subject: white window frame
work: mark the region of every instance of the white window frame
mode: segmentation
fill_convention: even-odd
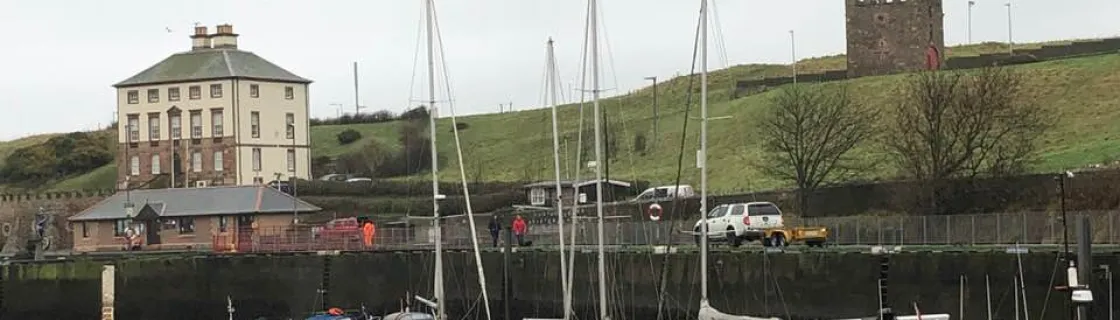
[[[196,151],[191,154],[191,161],[192,171],[197,173],[203,171],[202,164],[203,166],[202,156],[202,152]]]
[[[139,104],[139,95],[138,90],[130,90],[126,92],[127,102],[127,104]]]
[[[546,204],[547,200],[547,191],[543,188],[538,187],[530,189],[530,203],[533,205],[542,205]]]
[[[171,126],[170,131],[171,138],[174,139],[182,138],[181,129],[182,125],[181,124],[181,114],[175,114],[169,116],[170,126]]]
[[[286,139],[294,139],[295,135],[295,120],[294,113],[286,113],[285,117],[285,121]]]
[[[168,91],[168,101],[174,102],[175,101],[180,101],[180,88],[178,87],[171,87],[167,89]]]
[[[213,154],[213,159],[214,171],[220,172],[224,171],[224,155],[222,151],[214,151]]]
[[[194,139],[202,138],[203,132],[201,111],[193,112],[193,110],[190,115],[191,138]]]
[[[259,98],[259,85],[257,84],[250,84],[250,97],[253,98]]]
[[[211,84],[210,87],[210,97],[213,98],[221,98],[223,94],[223,91],[222,84]]]
[[[154,176],[155,175],[161,174],[161,162],[160,155],[158,154],[153,154],[151,158],[151,172]]]
[[[129,115],[127,120],[127,124],[129,137],[129,142],[135,142],[140,140],[139,123],[139,115]]]
[[[188,89],[189,100],[196,100],[201,99],[201,87],[199,86],[190,86]]]
[[[252,163],[253,171],[255,172],[259,172],[262,170],[261,165],[262,156],[261,153],[261,148],[253,148],[252,151]]]
[[[220,137],[224,136],[223,125],[224,121],[223,120],[223,111],[219,109],[211,111],[212,121],[212,137]]]
[[[251,138],[260,138],[260,114],[256,111],[251,111]]]
[[[158,114],[149,114],[148,118],[149,124],[149,140],[155,141],[160,139],[160,118]]]
[[[133,155],[130,159],[130,175],[133,176],[139,176],[140,174],[140,160],[139,156],[135,155]]]
[[[159,98],[159,89],[148,89],[147,92],[147,102],[150,103],[158,103],[160,99]]]
[[[288,100],[293,100],[294,98],[294,88],[290,86],[286,86],[285,89],[285,99]]]

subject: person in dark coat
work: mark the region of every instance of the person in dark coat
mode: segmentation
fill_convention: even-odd
[[[488,226],[494,247],[498,247],[500,231],[501,231],[501,227],[496,216],[492,216]]]

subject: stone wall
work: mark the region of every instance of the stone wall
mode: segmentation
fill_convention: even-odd
[[[846,0],[847,64],[848,76],[856,77],[889,74],[901,71],[911,71],[927,69],[927,55],[930,48],[935,48],[934,58],[938,64],[944,55],[943,14],[941,0]]]
[[[42,208],[45,213],[52,216],[52,220],[48,230],[48,235],[52,236],[52,246],[47,250],[64,249],[72,248],[72,235],[67,218],[91,206],[113,194],[114,190],[86,190],[78,191],[49,192],[32,194],[0,194],[0,242],[3,246],[0,253],[9,255],[15,254],[24,249],[27,240],[33,230],[34,216]]]
[[[410,293],[430,297],[432,282],[432,254],[418,253],[367,253],[333,256],[154,258],[117,261],[116,316],[122,319],[225,319],[227,296],[234,301],[238,319],[296,317],[327,306],[364,307],[379,313],[399,310],[401,298]],[[776,316],[786,319],[847,318],[873,315],[878,305],[876,284],[881,256],[858,253],[819,253],[779,254],[715,252],[709,257],[710,295],[713,306],[728,313]],[[911,304],[917,302],[923,313],[950,313],[954,319],[986,319],[985,277],[989,277],[995,318],[1010,318],[1013,314],[1010,289],[1018,263],[1015,255],[1003,253],[903,253],[889,256],[889,304],[910,314]],[[684,319],[696,313],[700,287],[696,253],[657,255],[633,253],[610,253],[607,260],[611,312],[632,319],[656,319],[660,276],[665,272],[666,319]],[[5,265],[0,318],[41,318],[45,313],[61,319],[87,319],[97,317],[99,298],[99,269],[104,262],[84,261]],[[519,319],[526,316],[558,317],[561,298],[558,258],[555,253],[525,252],[511,255],[512,314]],[[1067,319],[1062,294],[1049,292],[1054,284],[1055,253],[1032,253],[1021,256],[1030,314],[1045,319]],[[479,287],[471,253],[453,252],[445,255],[447,311],[456,318],[481,312]],[[594,318],[597,301],[597,278],[595,252],[583,252],[576,255],[575,304],[579,318]],[[482,254],[494,319],[501,319],[501,253],[489,252]],[[1105,318],[1108,294],[1104,280],[1093,280],[1097,302],[1093,318]],[[1120,255],[1096,255],[1094,264],[1118,265]],[[960,276],[965,276],[965,316],[959,316]]]

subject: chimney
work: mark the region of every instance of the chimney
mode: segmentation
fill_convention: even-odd
[[[203,26],[196,26],[194,34],[189,37],[192,39],[192,50],[208,49],[211,48],[211,41],[210,37],[208,33],[207,27]]]
[[[220,48],[237,49],[237,39],[238,35],[233,32],[233,25],[227,24],[217,25],[217,32],[209,37],[212,39],[213,48],[218,49]]]

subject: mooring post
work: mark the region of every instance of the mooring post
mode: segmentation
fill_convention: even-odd
[[[115,282],[115,265],[104,265],[101,276],[102,305],[101,320],[114,320]]]
[[[1092,236],[1091,221],[1089,216],[1081,214],[1077,220],[1078,234],[1077,253],[1078,267],[1078,280],[1081,285],[1086,286],[1090,286],[1093,276],[1091,249]],[[1089,319],[1089,303],[1078,303],[1077,310],[1079,319],[1084,320]]]
[[[503,280],[502,284],[503,290],[502,292],[503,300],[504,315],[506,320],[512,320],[511,313],[511,308],[512,286],[509,274],[510,264],[510,256],[512,249],[513,236],[512,235],[512,229],[507,226],[505,236],[505,241],[503,255]]]

